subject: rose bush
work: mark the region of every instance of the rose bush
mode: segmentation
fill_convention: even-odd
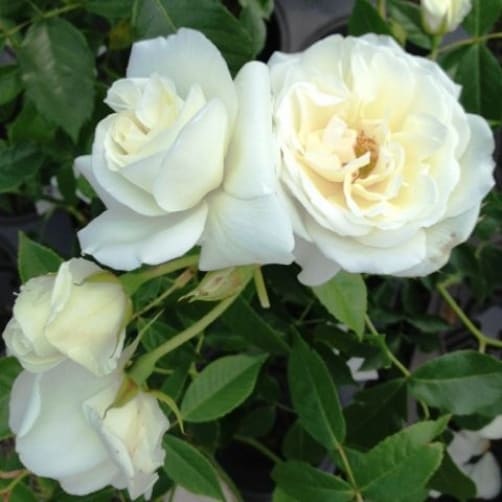
[[[110,273],[104,271],[93,263],[82,259],[71,259],[60,266],[57,274],[50,274],[33,278],[23,285],[13,307],[13,317],[6,326],[3,336],[9,353],[17,357],[23,366],[30,371],[39,372],[47,370],[57,365],[67,358],[71,359],[97,375],[103,375],[109,373],[115,369],[123,347],[125,335],[125,326],[130,313],[130,301],[118,280]]]
[[[447,33],[456,29],[471,9],[472,5],[472,0],[421,0],[422,19],[426,31],[434,35]]]
[[[58,480],[65,491],[77,495],[83,495],[110,485],[120,489],[127,488],[132,500],[142,495],[149,499],[154,482],[159,478],[155,471],[163,463],[164,455],[160,440],[170,424],[154,398],[142,392],[137,394],[123,406],[110,408],[122,383],[122,373],[118,371],[103,377],[98,377],[68,359],[51,370],[36,374],[24,371],[17,377],[11,392],[9,425],[16,435],[16,449],[23,464],[34,473]]]
[[[199,32],[182,28],[176,35],[139,42],[133,45],[126,78],[115,82],[109,91],[105,102],[115,111],[98,124],[91,155],[77,159],[76,166],[87,178],[105,203],[107,210],[79,233],[82,249],[103,263],[118,269],[133,269],[142,264],[156,264],[181,256],[196,244],[201,244],[200,268],[207,270],[252,263],[288,263],[292,261],[293,238],[287,216],[277,197],[271,127],[271,104],[269,78],[266,66],[257,62],[246,64],[239,73],[234,84],[224,59],[214,45]]]
[[[302,53],[289,55],[277,53],[269,61],[275,105],[274,111],[275,129],[282,157],[280,174],[296,232],[296,261],[304,268],[300,277],[307,285],[325,282],[340,267],[348,271],[405,276],[422,276],[435,271],[447,262],[452,248],[467,239],[476,224],[482,199],[493,185],[493,138],[487,122],[479,116],[465,113],[458,101],[460,89],[434,62],[407,54],[389,37],[372,35],[356,38],[334,35],[314,44]]]

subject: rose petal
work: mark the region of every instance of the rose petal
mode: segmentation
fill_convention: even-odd
[[[36,475],[52,477],[70,476],[92,468],[104,461],[108,455],[98,436],[86,421],[81,409],[81,400],[89,397],[110,384],[110,377],[96,377],[71,361],[65,361],[56,367],[37,376],[37,383],[32,379],[30,384],[39,386],[39,392],[34,402],[39,409],[38,414],[30,419],[30,427],[24,427],[23,434],[16,437],[16,449],[23,464]],[[11,397],[11,420],[12,424],[18,423],[18,402],[34,398],[25,383],[19,386],[14,385]],[[30,405],[25,408],[28,412],[33,405],[30,401]]]
[[[138,267],[142,264],[158,264],[180,256],[192,248],[202,234],[207,215],[207,205],[203,203],[192,210],[156,218],[152,217],[144,217],[126,209],[107,211],[103,213],[78,233],[79,239],[83,253],[90,254],[102,263],[119,270],[130,270]]]
[[[215,98],[221,99],[228,111],[231,125],[235,119],[237,111],[237,100],[234,85],[226,63],[218,49],[201,33],[190,29],[182,28],[177,33],[166,38],[159,37],[154,39],[138,42],[133,45],[127,70],[127,77],[148,77],[155,73],[171,78],[175,82],[178,93],[183,97],[187,95],[191,86],[196,82],[200,85],[208,99]]]
[[[323,254],[336,262],[346,271],[357,273],[361,272],[379,274],[396,274],[402,270],[418,264],[425,258],[426,246],[425,232],[419,230],[407,240],[391,249],[387,248],[368,246],[359,243],[356,238],[349,238],[341,237],[325,229],[309,218],[306,221],[309,232],[313,240],[319,247]]]
[[[103,488],[111,482],[109,481],[116,478],[119,471],[117,466],[107,458],[106,460],[86,471],[76,473],[75,475],[67,476],[58,479],[59,482],[64,491],[70,494],[77,495],[85,495]],[[113,485],[117,488],[122,489],[126,487],[126,485],[120,486]]]
[[[240,71],[236,78],[236,86],[239,99],[239,110],[232,138],[226,158],[226,169],[224,187],[225,191],[234,197],[249,198],[274,193],[276,189],[277,179],[275,164],[276,156],[273,145],[272,122],[272,110],[269,72],[267,66],[258,62],[252,62],[245,65]]]
[[[485,438],[494,440],[502,438],[502,415],[498,415],[500,416],[495,417],[491,422],[477,432],[481,435],[481,436]]]
[[[206,227],[200,241],[202,247],[200,265],[200,270],[211,270],[254,263],[263,264],[271,263],[282,264],[291,263],[294,243],[291,225],[284,208],[279,202],[278,197],[274,195],[269,195],[253,199],[241,200],[220,191],[213,195],[209,201],[210,208]]]
[[[477,495],[480,498],[487,499],[491,499],[498,495],[501,489],[501,477],[500,468],[494,456],[491,452],[487,452],[477,463],[473,464],[471,469],[469,471],[469,475],[476,485]]]
[[[294,252],[295,261],[302,269],[301,273],[297,276],[300,282],[308,286],[316,286],[322,284],[335,276],[341,267],[335,262],[329,259],[324,255],[320,251],[315,245],[296,236]]]
[[[162,161],[162,166],[153,188],[153,194],[159,206],[168,211],[181,211],[194,207],[211,191],[219,186],[223,178],[223,169],[224,147],[228,122],[225,108],[219,100],[213,100],[196,115],[183,129],[172,147]]]
[[[425,231],[426,241],[426,253],[423,261],[415,266],[404,270],[396,271],[395,275],[403,277],[425,276],[437,270],[447,263],[452,249],[456,245],[466,240],[472,232],[476,223],[479,213],[479,201],[475,206],[468,211],[455,217],[443,220]]]
[[[461,176],[460,180],[449,199],[447,217],[453,217],[462,213],[486,195],[494,185],[493,172],[495,165],[492,155],[495,146],[493,136],[487,123],[480,116],[468,114],[467,117],[471,132],[471,136],[466,150],[460,160]]]

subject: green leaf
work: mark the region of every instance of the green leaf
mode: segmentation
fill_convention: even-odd
[[[257,54],[264,48],[267,33],[266,26],[259,9],[256,5],[256,2],[250,2],[247,6],[242,9],[239,18],[241,24],[247,32],[252,41],[253,54]]]
[[[46,120],[44,116],[40,114],[33,103],[29,100],[24,100],[23,107],[15,119],[7,128],[10,141],[14,143],[19,143],[29,141],[33,141],[39,143],[48,143],[54,139],[55,131],[56,127]],[[36,154],[37,159],[40,163],[43,159],[42,155],[39,150]]]
[[[264,406],[255,409],[243,417],[238,426],[238,433],[243,436],[252,437],[261,437],[266,435],[272,428],[275,422],[276,417],[275,408],[274,406]]]
[[[131,17],[134,0],[87,0],[84,7],[90,12],[94,13],[111,20],[114,20],[122,18],[127,18]]]
[[[364,448],[370,448],[387,436],[398,431],[401,427],[406,417],[406,383],[404,379],[395,379],[363,390],[356,395],[352,404],[345,408],[344,413],[347,426],[347,440],[349,444]]]
[[[362,35],[366,33],[386,34],[389,35],[391,34],[389,27],[379,14],[375,7],[367,0],[356,0],[348,25],[349,30],[349,34],[356,36]]]
[[[426,421],[415,424],[387,438],[365,454],[354,452],[348,455],[357,484],[366,499],[376,502],[408,502],[416,499],[420,501],[426,484],[441,463],[443,450],[443,444],[429,444],[433,439],[443,432],[448,422],[449,417],[445,416],[435,421]]]
[[[13,383],[15,379],[22,369],[21,366],[15,358],[11,357],[0,358],[0,441],[13,435],[8,425],[8,417],[10,393]]]
[[[456,81],[462,85],[461,101],[468,112],[480,114],[487,119],[496,120],[502,120],[502,69],[499,63],[490,50],[481,44],[473,44],[465,50],[458,64],[457,70],[455,75]]]
[[[260,369],[267,356],[234,355],[223,357],[210,363],[193,381],[188,388],[182,401],[181,412],[185,420],[189,422],[207,422],[225,415],[244,401],[252,393]]]
[[[43,116],[64,129],[75,142],[82,125],[92,114],[94,103],[94,58],[83,35],[70,23],[61,18],[51,18],[33,24],[29,29],[18,53],[18,58],[22,74],[22,78],[30,98]]]
[[[24,283],[33,277],[57,272],[60,265],[64,260],[50,249],[32,240],[20,231],[19,236],[18,269],[21,280]]]
[[[44,160],[42,154],[33,144],[27,143],[21,143],[5,147],[0,147],[0,193],[11,191],[28,179],[34,176],[40,168]]]
[[[272,354],[285,354],[289,352],[289,347],[281,334],[267,323],[256,312],[243,298],[238,298],[222,317],[222,320],[235,334],[245,338],[247,342],[263,350]]]
[[[171,435],[166,435],[163,442],[166,453],[164,467],[167,474],[173,481],[193,493],[214,498],[223,502],[225,500],[219,484],[216,470],[208,459],[194,447],[186,442]]]
[[[468,16],[464,19],[463,26],[471,35],[480,36],[490,32],[493,26],[500,17],[502,9],[502,0],[472,0],[472,8]]]
[[[389,15],[394,20],[405,30],[406,35],[406,39],[420,47],[427,49],[431,49],[431,39],[423,30],[421,12],[419,6],[404,0],[390,0],[388,4]]]
[[[341,271],[331,280],[320,286],[313,288],[314,292],[321,302],[334,317],[356,332],[359,337],[363,336],[367,306],[367,291],[363,278],[358,274],[352,274]]]
[[[22,90],[22,83],[19,69],[17,65],[6,65],[0,67],[0,105],[3,105],[13,100]]]
[[[247,31],[235,17],[217,0],[192,0],[188,2],[184,0],[136,0],[133,17],[133,23],[140,38],[151,38],[159,35],[164,36],[174,33],[181,27],[188,27],[201,31],[218,47],[223,54],[230,68],[234,73],[246,62],[253,58],[254,54],[253,47],[253,42]]]
[[[297,337],[290,356],[288,366],[288,380],[291,397],[294,407],[304,428],[318,441],[329,450],[335,449],[338,444],[344,441],[345,433],[345,424],[335,385],[327,368],[322,358],[299,337]]]
[[[289,429],[283,439],[282,448],[283,455],[289,460],[301,460],[317,466],[322,460],[326,453],[324,448],[308,434],[297,420]]]
[[[272,477],[276,482],[279,488],[288,495],[302,501],[317,502],[348,502],[353,500],[354,494],[350,485],[340,478],[318,470],[306,463],[294,461],[289,461],[276,465],[272,473]]]
[[[429,488],[436,490],[443,494],[451,495],[460,501],[464,502],[472,500],[476,497],[476,487],[473,481],[462,472],[459,468],[452,460],[449,454],[445,452],[441,465],[432,478],[429,483]]]
[[[409,389],[416,397],[430,405],[454,414],[465,415],[478,413],[483,415],[492,416],[502,413],[502,402],[501,398],[502,386],[502,363],[490,356],[473,351],[458,351],[437,358],[426,363],[415,371],[409,381]]]

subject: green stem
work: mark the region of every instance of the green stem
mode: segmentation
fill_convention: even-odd
[[[473,37],[462,40],[457,42],[453,42],[445,45],[439,48],[438,48],[437,52],[440,53],[444,52],[466,45],[477,43],[481,43],[489,40],[502,38],[502,32],[497,32],[477,37]]]
[[[377,9],[382,19],[386,20],[386,0],[377,0]]]
[[[443,37],[440,35],[434,35],[432,38],[431,51],[429,55],[430,59],[435,61],[437,59],[439,48],[441,42]]]
[[[123,274],[120,278],[128,294],[132,295],[141,285],[150,280],[173,272],[185,268],[191,267],[197,265],[199,259],[199,255],[189,255],[155,266],[146,270],[130,272]]]
[[[411,373],[399,360],[392,352],[384,341],[383,345],[385,353],[390,360],[400,371],[406,378],[410,377]],[[372,335],[380,337],[381,336],[376,329],[371,320],[367,315],[365,319],[366,324]]]
[[[363,502],[363,499],[357,488],[357,484],[349,461],[346,455],[345,451],[343,447],[340,443],[336,443],[336,449],[338,452],[342,461],[343,466],[345,471],[347,475],[348,480],[355,491],[356,501],[359,502]]]
[[[130,370],[129,375],[138,385],[143,384],[148,377],[153,371],[158,360],[167,354],[195,337],[227,310],[240,294],[240,292],[232,296],[223,300],[204,316],[188,328],[172,338],[157,347],[152,351],[140,357]]]
[[[479,352],[484,353],[487,346],[502,348],[502,341],[487,336],[478,329],[465,313],[446,289],[445,283],[441,283],[437,285],[438,292],[464,325],[477,340],[479,348]]]
[[[248,444],[253,447],[257,450],[261,452],[262,454],[268,458],[275,464],[281,463],[283,461],[279,457],[265,446],[259,442],[254,439],[239,435],[234,435],[234,439],[242,443]]]
[[[56,17],[60,15],[83,7],[81,4],[73,4],[51,10],[40,14],[39,16],[45,19]],[[34,21],[30,19],[21,23],[6,31],[3,34],[5,37],[10,39],[10,37],[19,31],[33,22]]]

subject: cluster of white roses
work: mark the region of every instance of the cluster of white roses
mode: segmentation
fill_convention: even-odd
[[[200,269],[211,270],[237,265],[297,262],[303,269],[299,279],[310,285],[325,282],[341,268],[348,271],[409,276],[427,275],[445,264],[453,247],[467,239],[477,220],[481,201],[493,184],[493,138],[489,127],[482,117],[465,113],[458,101],[460,89],[433,61],[409,55],[389,37],[369,35],[358,38],[333,35],[296,54],[274,53],[268,65],[251,61],[241,69],[234,82],[218,49],[201,34],[184,28],[175,35],[134,44],[125,79],[114,82],[105,101],[115,110],[98,125],[91,155],[77,159],[76,164],[105,203],[107,210],[79,233],[82,250],[114,269],[130,270],[142,264],[159,264],[184,254],[195,245],[201,246]]]
[[[13,316],[3,334],[9,354],[16,356],[25,369],[16,379],[11,392],[9,424],[16,436],[16,449],[23,464],[36,474],[57,479],[66,492],[78,495],[86,494],[110,485],[120,489],[127,488],[132,500],[143,494],[148,497],[157,478],[156,469],[163,463],[164,455],[160,442],[169,424],[156,399],[140,390],[123,405],[113,407],[115,398],[124,384],[123,364],[125,328],[130,312],[129,298],[125,294],[120,283],[113,275],[82,259],[73,259],[62,264],[57,274],[33,278],[24,284],[14,305]]]
[[[445,264],[453,247],[468,238],[478,217],[481,201],[493,184],[493,138],[487,123],[479,116],[466,114],[458,102],[460,90],[434,62],[408,54],[388,37],[369,35],[360,38],[331,36],[296,54],[274,53],[268,65],[257,62],[246,63],[233,81],[222,55],[200,32],[182,28],[176,35],[139,42],[133,45],[126,78],[116,81],[110,89],[105,102],[115,111],[98,124],[91,155],[78,158],[76,164],[106,205],[106,211],[78,233],[83,251],[113,269],[130,270],[145,264],[159,264],[181,256],[197,244],[201,247],[199,267],[207,271],[240,265],[297,262],[302,268],[299,280],[310,285],[324,283],[341,268],[348,271],[413,276],[429,274]],[[139,390],[124,406],[112,406],[123,381],[123,345],[129,302],[114,276],[79,258],[63,264],[56,275],[32,279],[23,286],[4,336],[10,353],[16,356],[25,368],[11,389],[10,420],[21,460],[33,473],[58,479],[68,493],[85,494],[109,484],[128,489],[131,497],[149,496],[164,455],[160,443],[169,423],[153,397]]]

